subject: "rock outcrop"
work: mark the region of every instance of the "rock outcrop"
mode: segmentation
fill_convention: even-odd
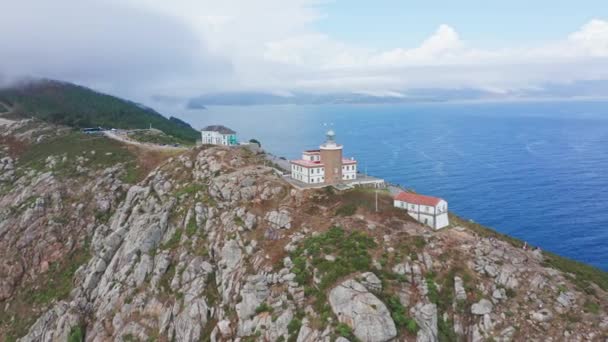
[[[378,341],[499,340],[602,340],[608,335],[607,290],[582,273],[572,274],[548,267],[552,257],[535,250],[524,250],[515,242],[497,237],[463,221],[460,227],[435,232],[390,209],[378,214],[367,209],[374,200],[366,191],[352,190],[337,194],[324,190],[295,190],[263,162],[264,156],[243,148],[199,147],[171,157],[164,156],[155,167],[145,169],[134,156],[117,158],[123,150],[102,151],[85,146],[75,152],[43,154],[25,163],[23,150],[58,137],[70,137],[66,132],[20,121],[0,133],[0,230],[0,330],[0,340],[61,341],[84,335],[86,342],[149,340],[201,341]],[[336,215],[336,210],[345,203],[362,203],[355,216]],[[137,170],[146,172],[135,179]]]
[[[332,310],[340,322],[345,323],[353,329],[354,334],[359,340],[367,342],[378,341],[388,341],[396,336],[396,328],[389,312],[384,303],[371,293],[360,283],[352,279],[345,281],[333,288],[330,292],[328,297]]]

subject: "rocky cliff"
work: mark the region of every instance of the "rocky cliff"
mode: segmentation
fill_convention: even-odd
[[[158,157],[153,165],[106,139],[78,137],[63,128],[26,121],[0,125],[0,339],[30,341],[419,341],[606,340],[608,333],[608,302],[605,273],[595,270],[583,272],[554,267],[571,264],[533,249],[523,249],[518,242],[454,217],[454,226],[434,233],[392,207],[389,195],[380,196],[380,213],[373,210],[374,193],[363,188],[335,194],[331,189],[296,191],[264,164],[262,156],[243,148],[202,147],[177,155]]]

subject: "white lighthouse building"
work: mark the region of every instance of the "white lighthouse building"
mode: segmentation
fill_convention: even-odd
[[[345,181],[356,180],[357,176],[357,161],[352,158],[348,159],[343,158],[343,146],[335,142],[335,132],[331,130],[326,133],[326,142],[321,145],[318,150],[308,150],[303,152],[301,159],[290,161],[291,167],[291,178],[298,181],[308,184],[336,184]]]

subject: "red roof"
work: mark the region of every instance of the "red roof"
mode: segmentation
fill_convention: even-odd
[[[325,165],[320,161],[313,161],[298,159],[300,160],[290,160],[290,164],[295,164],[300,166],[308,168],[317,167],[322,167]],[[357,164],[356,160],[347,159],[343,159],[342,161],[343,165],[348,165]]]
[[[299,159],[301,160],[291,160],[290,163],[298,165],[304,167],[308,168],[315,167],[322,167],[324,164],[319,161],[311,161],[305,160]]]
[[[396,200],[405,202],[415,204],[430,206],[435,206],[443,199],[434,197],[422,195],[406,192],[401,192],[394,197],[395,201]]]

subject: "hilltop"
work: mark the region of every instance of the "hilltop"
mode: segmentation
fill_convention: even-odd
[[[375,212],[374,192],[362,188],[338,193],[329,188],[304,191],[296,190],[264,163],[265,156],[244,148],[202,146],[179,153],[141,157],[142,151],[102,137],[86,137],[60,126],[31,121],[7,123],[0,132],[0,305],[0,340],[45,341],[409,341],[605,340],[608,336],[608,274],[591,267],[533,249],[523,249],[520,242],[452,215],[453,227],[434,232],[412,220],[406,213],[392,207],[392,197],[382,192],[379,197],[380,212]]]
[[[142,105],[98,92],[91,89],[70,83],[51,80],[26,81],[0,89],[0,113],[6,112],[11,108],[11,117],[28,118],[34,117],[50,123],[64,125],[81,128],[86,127],[99,127],[128,129],[147,128],[151,125],[167,134],[184,141],[195,142],[199,136],[198,132],[185,122],[174,117],[168,118],[153,110]]]

